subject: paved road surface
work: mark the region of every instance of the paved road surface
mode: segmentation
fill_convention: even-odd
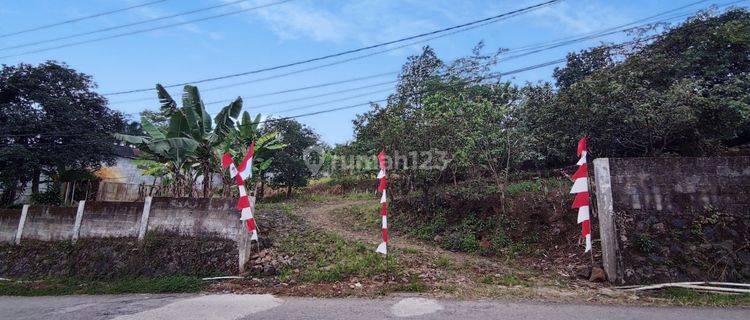
[[[137,295],[72,296],[54,297],[0,297],[0,319],[166,319],[173,320],[210,319],[392,319],[398,318],[467,320],[474,319],[573,319],[577,320],[600,319],[676,319],[682,320],[695,319],[750,319],[750,309],[734,308],[656,308],[563,304],[436,300],[414,297],[374,299],[340,299],[280,298],[268,295],[162,295],[143,294]]]

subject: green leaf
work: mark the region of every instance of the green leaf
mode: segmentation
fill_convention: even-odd
[[[115,133],[113,136],[118,140],[128,143],[137,145],[150,143],[149,139],[147,137],[130,135]]]
[[[172,138],[181,138],[191,136],[190,126],[188,121],[186,117],[181,111],[172,115],[170,119],[167,137]]]
[[[141,119],[141,125],[143,130],[150,136],[152,140],[157,140],[166,138],[165,134],[157,127],[150,122],[147,118],[143,117]]]
[[[160,109],[163,111],[169,111],[166,113],[171,115],[172,111],[173,112],[177,109],[177,105],[171,96],[163,86],[159,84],[156,85],[157,94],[160,104]]]

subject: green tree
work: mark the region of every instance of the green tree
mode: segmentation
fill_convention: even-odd
[[[750,120],[750,63],[747,58],[750,51],[750,14],[745,10],[733,10],[718,16],[702,14],[692,18],[685,23],[644,39],[632,48],[616,48],[603,46],[591,51],[570,55],[566,67],[555,72],[560,90],[557,94],[549,84],[534,84],[524,88],[525,96],[521,121],[528,134],[538,141],[537,151],[545,155],[547,165],[557,165],[574,160],[569,148],[583,135],[590,136],[590,146],[596,156],[607,157],[678,155],[715,155],[724,148],[748,142],[748,131]],[[612,62],[598,54],[591,55],[595,52],[615,51],[623,53],[623,59]]]
[[[76,71],[63,64],[51,61],[37,65],[21,64],[14,66],[3,65],[0,75],[0,180],[3,204],[11,203],[17,195],[17,190],[31,183],[32,194],[38,194],[42,176],[55,177],[61,170],[96,169],[104,163],[112,164],[115,159],[113,149],[116,141],[111,133],[123,131],[126,123],[121,114],[108,108],[106,99],[93,91],[97,87],[90,76]]]
[[[269,120],[263,128],[261,132],[279,134],[281,140],[287,147],[273,151],[271,155],[273,161],[268,168],[266,174],[272,186],[286,188],[287,197],[291,196],[293,188],[306,186],[312,174],[305,163],[303,156],[304,150],[319,143],[319,137],[315,134],[313,130],[292,119],[280,119],[278,120]]]

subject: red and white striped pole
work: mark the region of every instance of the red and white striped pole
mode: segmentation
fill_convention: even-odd
[[[386,169],[385,154],[382,150],[378,155],[378,161],[380,170],[377,177],[379,181],[378,189],[377,187],[378,192],[382,192],[380,202],[380,212],[382,221],[381,225],[382,243],[377,247],[376,252],[384,254],[387,254],[388,233],[387,226],[387,205],[388,207],[386,191],[387,184]]]
[[[236,208],[241,211],[240,221],[245,221],[247,229],[251,234],[251,240],[258,240],[258,234],[254,216],[254,211],[255,197],[248,195],[244,184],[245,180],[252,177],[252,162],[254,150],[254,141],[250,146],[246,155],[240,164],[240,169],[236,168],[232,160],[232,156],[225,152],[222,156],[221,164],[223,169],[229,168],[230,174],[238,188],[239,194],[239,200]]]
[[[577,223],[581,224],[582,231],[581,235],[585,240],[585,252],[591,251],[592,245],[590,219],[590,198],[588,186],[587,149],[586,141],[588,137],[583,137],[578,143],[577,154],[580,158],[577,164],[579,167],[571,177],[574,181],[570,193],[575,194],[575,198],[572,207],[578,209]]]

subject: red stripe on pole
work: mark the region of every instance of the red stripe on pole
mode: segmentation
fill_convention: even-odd
[[[383,242],[388,242],[388,233],[387,229],[380,229],[382,230],[382,234]]]
[[[381,151],[378,155],[379,168],[381,169],[385,169],[386,167],[385,155],[384,151]]]
[[[249,147],[248,151],[245,156],[240,163],[238,169],[241,172],[245,171],[247,167],[249,160],[253,157],[254,151],[254,147],[255,141],[253,141]]]
[[[585,135],[583,138],[578,141],[577,151],[577,155],[580,156],[581,156],[582,152],[586,151],[587,149],[587,138]]]
[[[246,221],[246,225],[249,232],[255,231],[256,229],[254,218],[252,218],[247,220]]]
[[[228,153],[224,153],[222,156],[221,161],[221,166],[223,170],[227,169],[232,162],[232,157]]]
[[[573,179],[584,178],[588,177],[588,173],[587,164],[582,164],[577,170],[571,177]]]
[[[589,204],[589,192],[582,192],[576,194],[572,207],[573,208],[579,208],[583,206],[588,206]]]
[[[386,216],[387,214],[387,203],[382,203],[381,206],[381,216]]]
[[[380,179],[378,188],[378,192],[381,192],[386,189],[387,185],[387,179],[388,178],[384,177]]]
[[[582,231],[582,236],[584,237],[590,234],[591,233],[590,220],[585,220],[581,223]]]
[[[241,210],[244,208],[250,207],[250,205],[249,198],[246,196],[242,196],[244,197],[240,197],[240,198],[237,205],[237,210]]]

